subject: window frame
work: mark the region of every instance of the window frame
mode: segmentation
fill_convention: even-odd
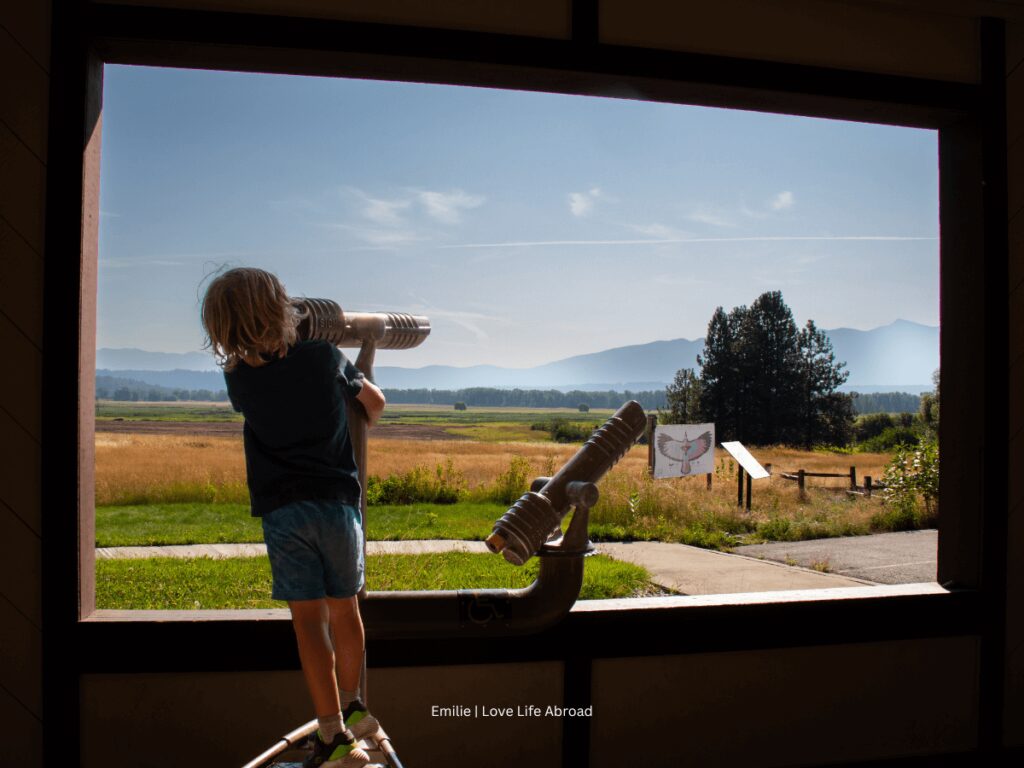
[[[1005,608],[1006,458],[957,446],[1003,445],[1009,395],[1007,350],[1009,316],[1004,294],[1007,253],[1004,22],[985,18],[981,25],[982,81],[973,84],[604,44],[597,41],[597,2],[573,2],[573,36],[559,40],[367,23],[92,4],[55,4],[47,191],[44,335],[51,350],[43,361],[43,526],[44,684],[51,710],[78,731],[78,676],[93,673],[298,669],[299,664],[284,611],[94,612],[93,450],[99,150],[103,64],[112,63],[405,80],[613,96],[624,83],[649,100],[791,113],[938,129],[940,164],[942,387],[947,402],[980,402],[980,419],[946,408],[942,440],[943,463],[938,578],[945,587],[863,588],[824,593],[775,593],[580,605],[558,626],[528,637],[456,638],[439,645],[369,635],[371,667],[546,660],[565,660],[567,702],[589,692],[589,659],[974,635],[981,639],[981,730],[997,728]],[[57,340],[73,340],[69,355],[56,353]],[[583,661],[570,661],[570,650],[583,647]]]

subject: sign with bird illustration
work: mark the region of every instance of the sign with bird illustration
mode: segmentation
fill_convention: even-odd
[[[712,473],[714,468],[715,427],[713,423],[692,425],[666,425],[656,427],[654,437],[655,448],[653,477],[658,478],[678,477]]]

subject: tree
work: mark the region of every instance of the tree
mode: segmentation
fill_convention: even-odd
[[[590,406],[586,403],[580,403],[577,407],[579,412],[586,413],[590,411]]]
[[[932,379],[934,387],[934,392],[927,393],[923,393],[921,397],[919,413],[921,420],[928,429],[937,434],[939,427],[940,405],[939,406],[940,390],[940,372],[937,368],[932,375]]]
[[[738,328],[746,311],[745,307],[737,307],[727,316],[722,307],[717,307],[709,322],[704,349],[696,360],[701,368],[700,378],[702,382],[701,409],[702,419],[716,422],[716,439],[740,439],[738,406],[741,397],[740,370],[736,340]]]
[[[744,390],[739,406],[741,439],[760,445],[791,440],[793,426],[798,419],[800,406],[798,380],[794,375],[800,368],[799,334],[790,309],[785,303],[780,291],[762,293],[744,315],[737,336],[740,367],[740,385]]]
[[[849,376],[844,363],[836,361],[831,342],[827,335],[815,326],[814,321],[809,319],[797,338],[798,358],[796,381],[798,396],[797,419],[794,423],[797,432],[788,436],[791,442],[799,442],[808,450],[816,444],[846,445],[851,441],[854,417],[853,399],[851,395],[837,392],[838,387],[845,383]]]
[[[759,444],[784,443],[811,446],[817,443],[848,444],[853,424],[853,397],[836,391],[846,380],[845,364],[836,361],[828,336],[811,322],[799,331],[780,291],[763,293],[750,307],[739,306],[727,314],[718,306],[710,320],[704,349],[698,358],[701,374],[692,380],[680,379],[681,371],[667,393],[690,402],[695,382],[700,381],[699,412],[702,420],[715,421],[717,437]]]
[[[666,388],[666,398],[669,411],[665,418],[665,423],[676,424],[690,424],[702,421],[701,403],[702,387],[701,379],[692,368],[685,368],[676,372],[673,382]]]
[[[454,410],[461,411],[466,411],[467,407],[466,403],[462,401],[457,401],[459,402],[454,403]]]

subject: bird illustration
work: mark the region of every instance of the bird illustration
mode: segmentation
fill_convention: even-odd
[[[691,471],[690,463],[707,453],[712,444],[711,431],[706,431],[691,442],[685,432],[683,440],[677,440],[664,433],[657,435],[657,448],[663,455],[672,460],[681,462],[681,475],[688,475]]]

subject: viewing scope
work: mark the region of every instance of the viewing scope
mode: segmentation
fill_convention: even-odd
[[[345,312],[338,303],[328,299],[312,298],[295,299],[293,304],[303,316],[298,327],[299,338],[323,340],[339,347],[361,347],[366,342],[374,342],[376,349],[390,350],[409,349],[419,346],[429,335],[431,329],[429,320],[426,316],[387,312]]]
[[[584,485],[596,483],[625,455],[646,429],[647,417],[641,405],[635,401],[629,401],[597,429],[570,460],[536,492],[528,491],[497,521],[491,534],[485,542],[491,553],[501,552],[507,561],[520,566],[538,552],[550,535],[556,531],[576,498],[576,503],[589,506],[594,502],[579,498],[577,489],[585,491]]]

